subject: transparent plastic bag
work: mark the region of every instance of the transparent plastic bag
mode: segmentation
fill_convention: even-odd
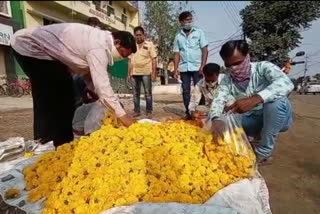
[[[100,101],[95,101],[97,102],[81,105],[76,111],[73,120],[73,129],[79,132],[84,132],[85,135],[89,134],[99,129],[101,126],[103,122],[104,117],[107,111],[107,110],[104,106]]]
[[[242,116],[239,114],[235,114],[231,112],[229,112],[216,119],[223,123],[224,128],[223,126],[222,131],[222,136],[214,136],[218,144],[223,145],[227,145],[230,149],[231,150],[233,155],[240,157],[238,156],[246,157],[246,158],[250,164],[255,165],[255,155],[253,150],[250,144],[247,136],[241,124],[241,122]],[[212,121],[206,121],[203,128],[208,131],[211,131]]]
[[[249,151],[253,152],[252,148],[250,144],[247,136],[241,124],[241,118],[242,118],[240,114],[228,113],[224,115],[223,119],[225,123],[225,126],[224,141],[228,143],[231,148],[236,154],[245,156],[249,157]]]
[[[100,101],[96,101],[92,107],[91,108],[84,122],[84,132],[86,135],[91,133],[99,129],[100,129],[101,126],[103,122],[103,120],[108,110],[107,109]]]

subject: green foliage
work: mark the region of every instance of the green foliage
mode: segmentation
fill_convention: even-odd
[[[153,40],[158,46],[158,56],[161,61],[167,64],[170,58],[172,58],[173,52],[172,53],[173,46],[173,42],[176,34],[179,29],[179,24],[177,18],[180,12],[184,10],[188,10],[188,3],[185,1],[176,2],[170,1],[145,1],[145,16],[144,25],[146,29],[149,38]]]
[[[145,14],[144,26],[149,37],[157,46],[157,50],[159,61],[163,64],[165,80],[165,84],[169,83],[168,82],[168,74],[166,69],[170,58],[173,58],[173,44],[175,36],[179,29],[180,29],[178,20],[178,16],[182,11],[186,10],[190,10],[187,1],[145,1]]]
[[[319,82],[320,80],[320,73],[316,73],[318,74],[314,75],[314,78],[318,80]]]
[[[254,60],[268,60],[282,66],[289,58],[288,53],[300,45],[302,37],[300,32],[310,28],[313,21],[320,17],[320,1],[251,1],[250,5],[247,6],[239,12],[243,20],[242,27],[245,34],[251,41],[250,45]]]

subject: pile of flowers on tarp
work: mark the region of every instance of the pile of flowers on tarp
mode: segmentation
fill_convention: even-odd
[[[79,214],[98,213],[116,206],[129,205],[140,201],[153,202],[203,203],[219,190],[228,185],[251,175],[253,171],[255,160],[254,154],[250,147],[240,142],[243,131],[240,127],[232,133],[226,132],[224,139],[213,142],[212,135],[196,126],[183,121],[169,121],[157,124],[143,123],[134,124],[128,128],[119,126],[113,118],[108,116],[100,130],[67,144],[58,147],[57,151],[48,152],[38,158],[37,162],[24,170],[27,191],[29,191],[28,200],[34,202],[46,197],[44,213],[75,213]]]

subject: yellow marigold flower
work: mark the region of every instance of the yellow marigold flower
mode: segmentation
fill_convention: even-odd
[[[203,131],[199,127],[184,121],[167,121],[159,124],[137,123],[127,128],[119,125],[117,120],[107,115],[101,128],[89,136],[85,136],[68,144],[61,145],[55,152],[49,152],[39,157],[35,164],[24,169],[26,188],[29,192],[28,201],[34,202],[42,198],[47,197],[43,213],[47,214],[74,213],[97,213],[116,206],[129,205],[139,201],[162,202],[203,203],[217,191],[229,184],[252,175],[255,158],[253,151],[246,144],[241,143],[245,136],[243,129],[237,127],[234,132],[225,134],[226,138],[221,138],[215,143],[210,133]]]

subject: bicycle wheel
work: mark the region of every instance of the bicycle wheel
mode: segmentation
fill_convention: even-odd
[[[15,98],[16,97],[20,97],[24,95],[24,89],[20,86],[15,86],[14,91]]]
[[[6,93],[3,87],[1,85],[0,88],[0,97],[2,97],[6,95]]]
[[[9,96],[13,96],[14,97],[15,96],[14,89],[15,91],[15,87],[12,85],[8,85],[6,88],[6,94]]]

